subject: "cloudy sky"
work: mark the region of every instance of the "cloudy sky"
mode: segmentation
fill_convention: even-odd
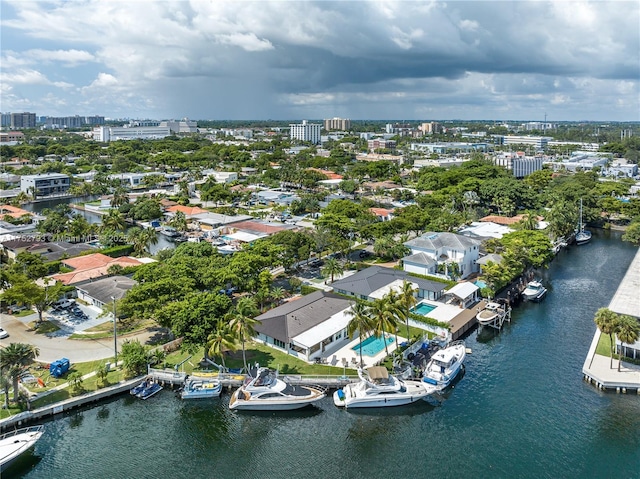
[[[1,0],[0,111],[31,111],[41,115],[102,115],[113,118],[270,119],[326,118],[431,120],[439,119],[544,120],[593,120],[640,121],[640,1],[448,1],[286,1],[162,0],[85,0],[63,1]]]

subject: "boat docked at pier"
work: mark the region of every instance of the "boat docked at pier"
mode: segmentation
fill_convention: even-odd
[[[180,397],[183,399],[194,399],[219,397],[222,390],[222,385],[219,379],[214,377],[207,377],[191,376],[186,379],[184,386],[180,389]]]
[[[145,400],[151,397],[164,388],[158,383],[150,379],[144,379],[141,383],[130,390],[130,394],[139,398]]]
[[[583,221],[583,217],[582,198],[580,199],[579,222],[578,227],[576,231],[575,239],[576,245],[582,245],[588,243],[592,237],[592,233],[588,230],[586,230]]]
[[[373,408],[406,405],[420,400],[439,389],[438,387],[418,381],[400,379],[390,374],[385,367],[375,366],[365,369],[358,369],[359,382],[346,385],[342,388],[337,390],[333,395],[334,404],[339,407],[350,408]]]
[[[478,322],[481,326],[490,326],[500,328],[505,320],[510,320],[510,308],[508,302],[503,300],[499,300],[495,301],[491,301],[487,302],[483,309],[482,309],[477,313],[476,318]]]
[[[522,293],[522,298],[527,301],[540,301],[546,296],[547,290],[540,281],[534,280],[528,283]]]
[[[23,428],[8,432],[0,435],[0,472],[4,471],[16,460],[23,454],[33,448],[44,432],[44,426],[40,425],[36,426]]]
[[[422,381],[427,384],[436,386],[443,389],[450,385],[461,370],[466,356],[466,347],[464,341],[455,341],[446,347],[435,352],[427,364],[423,373]]]
[[[263,367],[256,370],[254,375],[249,375],[242,386],[234,392],[230,400],[229,408],[233,410],[292,410],[301,408],[314,403],[325,397],[325,391],[319,387],[305,386],[295,386],[288,383],[279,378],[277,372]]]

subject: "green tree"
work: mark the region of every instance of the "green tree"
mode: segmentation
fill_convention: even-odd
[[[373,326],[370,307],[365,301],[357,301],[344,313],[352,317],[347,326],[347,333],[352,340],[357,332],[359,339],[360,367],[363,367],[362,350],[362,342],[365,335],[372,330]]]
[[[631,344],[635,343],[638,339],[640,334],[640,325],[634,317],[627,315],[622,315],[618,317],[617,322],[616,334],[618,338],[622,343]],[[621,343],[618,366],[618,372],[621,368],[621,362],[623,355],[623,348]]]
[[[68,382],[70,383],[73,390],[76,394],[82,391],[83,391],[83,382],[84,380],[81,373],[78,371],[76,371],[68,375]]]
[[[402,284],[398,299],[401,308],[402,316],[406,323],[407,339],[410,340],[409,321],[411,308],[416,305],[418,300],[416,296],[419,290],[411,282],[404,280]]]
[[[107,379],[109,370],[107,368],[105,363],[101,363],[96,369],[96,375],[99,380],[103,386],[107,386]]]
[[[119,210],[115,209],[110,209],[107,214],[102,217],[102,225],[101,227],[102,231],[110,230],[119,231],[124,231],[126,227],[126,221],[124,216]]]
[[[249,297],[243,297],[238,300],[231,320],[229,324],[230,329],[234,336],[240,341],[242,346],[243,362],[245,370],[248,370],[246,359],[245,342],[256,334],[254,328],[258,321],[253,317],[258,314],[258,310],[254,300]]]
[[[375,337],[380,337],[384,340],[386,356],[389,355],[387,342],[384,333],[395,333],[397,326],[397,315],[398,307],[393,300],[396,298],[387,296],[379,299],[375,299],[371,306],[371,318]]]
[[[230,331],[228,325],[219,323],[217,328],[209,337],[206,347],[209,355],[213,357],[220,357],[223,368],[226,368],[224,356],[227,351],[236,351],[236,344],[234,336]]]
[[[341,262],[334,258],[329,258],[325,260],[324,265],[321,270],[322,275],[326,277],[330,277],[332,283],[335,275],[340,275],[344,273],[344,268]]]
[[[10,343],[6,348],[0,348],[0,368],[12,381],[14,396],[14,401],[17,402],[19,397],[19,386],[18,381],[20,376],[25,370],[28,365],[32,363],[39,354],[39,350],[34,346],[22,343]]]
[[[625,232],[622,236],[622,240],[630,242],[635,245],[640,246],[640,220],[630,223]]]
[[[120,359],[123,364],[123,368],[127,377],[133,377],[138,376],[147,372],[147,364],[148,366],[146,348],[138,341],[126,340],[122,345],[120,355]]]
[[[41,286],[35,282],[31,281],[24,275],[13,275],[10,280],[12,286],[4,292],[0,297],[11,304],[13,303],[34,306],[38,314],[38,325],[43,321],[43,312],[59,298],[61,294],[63,286],[60,282],[50,286],[47,284]],[[45,283],[50,281],[46,278]]]
[[[607,334],[610,339],[610,367],[612,367],[613,359],[613,336],[616,332],[617,328],[618,315],[614,312],[607,308],[599,308],[594,317],[594,321],[602,334]]]

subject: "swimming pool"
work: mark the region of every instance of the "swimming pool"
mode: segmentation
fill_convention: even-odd
[[[384,339],[382,337],[371,336],[362,341],[362,355],[370,356],[374,356],[380,352],[385,349],[385,340],[387,345],[388,345],[394,342],[394,337],[388,337]],[[356,352],[360,353],[360,342],[350,349]]]
[[[436,308],[437,307],[426,303],[421,303],[415,307],[411,310],[412,312],[420,315],[425,316]]]
[[[486,288],[487,286],[487,285],[484,281],[480,280],[477,280],[473,283],[481,289]]]

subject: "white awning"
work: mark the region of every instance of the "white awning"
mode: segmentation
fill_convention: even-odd
[[[455,296],[461,299],[465,299],[473,295],[476,291],[480,290],[478,286],[470,282],[463,282],[456,285],[444,293],[448,295],[450,294]]]
[[[336,333],[346,328],[353,317],[345,313],[349,308],[335,314],[323,322],[292,338],[292,342],[303,347],[309,348],[317,344],[330,337]]]
[[[256,240],[264,237],[266,235],[257,235],[241,231],[237,231],[237,232],[225,235],[226,238],[243,242],[252,242]]]
[[[386,295],[392,290],[398,293],[402,291],[403,283],[406,281],[404,280],[397,279],[377,290],[376,290],[369,294],[369,297],[375,299],[381,299]],[[416,283],[410,282],[413,289],[418,289],[418,285]]]

